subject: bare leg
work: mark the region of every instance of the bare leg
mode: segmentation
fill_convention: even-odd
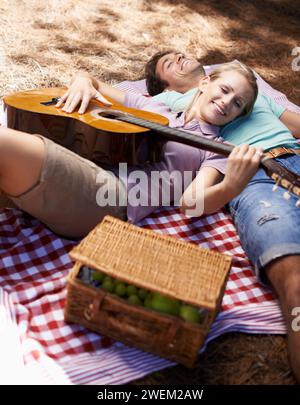
[[[300,308],[300,255],[293,256],[289,256],[273,261],[266,269],[266,274],[271,284],[278,295],[284,318],[286,322],[288,334],[288,347],[290,362],[297,381],[300,382],[300,331],[293,330],[292,325],[292,321],[296,318],[292,314],[292,310],[296,307]]]
[[[0,189],[5,193],[12,196],[17,196],[23,193],[35,185],[39,180],[45,154],[44,143],[39,137],[18,131],[0,127]]]

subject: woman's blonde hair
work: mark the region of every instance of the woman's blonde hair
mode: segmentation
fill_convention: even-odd
[[[217,68],[208,75],[211,81],[217,80],[221,76],[223,72],[234,71],[239,73],[246,78],[253,91],[253,95],[250,101],[246,105],[240,115],[247,115],[251,113],[258,94],[257,80],[252,70],[247,66],[237,61],[235,62],[231,62],[223,64]],[[186,111],[189,111],[193,104],[196,98],[198,98],[201,92],[202,91],[198,90],[193,98],[192,102],[189,105]]]

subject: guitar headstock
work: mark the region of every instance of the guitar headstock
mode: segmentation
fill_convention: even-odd
[[[278,162],[271,158],[263,158],[261,162],[262,166],[267,170],[270,177],[275,181],[275,185],[273,187],[273,191],[277,191],[279,186],[280,186],[287,190],[283,193],[283,198],[287,200],[290,199],[292,193],[293,194],[298,197],[298,201],[295,203],[298,208],[300,205],[300,179],[298,175],[290,171],[278,163]]]

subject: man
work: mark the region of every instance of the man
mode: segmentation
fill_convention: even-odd
[[[192,91],[196,88],[200,78],[212,70],[212,66],[204,66],[196,59],[190,56],[187,56],[180,52],[170,50],[156,53],[146,64],[145,69],[146,88],[142,88],[141,82],[139,89],[149,93],[149,95],[154,96],[166,91],[170,90],[182,93],[183,97],[186,92]],[[255,72],[259,92],[271,97],[277,103],[295,112],[300,113],[300,108],[289,102],[284,94],[274,89]],[[179,104],[184,103],[184,99],[182,99]],[[159,97],[155,100],[160,101]]]
[[[145,69],[146,83],[149,95],[153,96],[162,92],[167,89],[173,90],[184,93],[192,88],[197,87],[200,77],[206,75],[203,67],[199,61],[193,58],[187,57],[182,53],[169,50],[168,51],[156,53],[147,63]]]

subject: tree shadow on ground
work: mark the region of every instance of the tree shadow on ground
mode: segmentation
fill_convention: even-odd
[[[211,46],[201,55],[201,61],[205,64],[219,63],[237,59],[247,64],[256,70],[274,87],[286,93],[291,100],[299,104],[299,73],[292,70],[292,62],[295,57],[291,54],[294,47],[300,46],[300,31],[299,27],[300,15],[300,1],[293,1],[287,0],[281,1],[267,0],[263,1],[255,0],[248,1],[242,0],[229,0],[222,2],[206,0],[201,1],[191,0],[160,0],[161,4],[171,4],[183,8],[184,12],[197,13],[202,16],[210,17],[222,27],[222,39],[233,45],[221,51],[217,43],[215,48]]]

